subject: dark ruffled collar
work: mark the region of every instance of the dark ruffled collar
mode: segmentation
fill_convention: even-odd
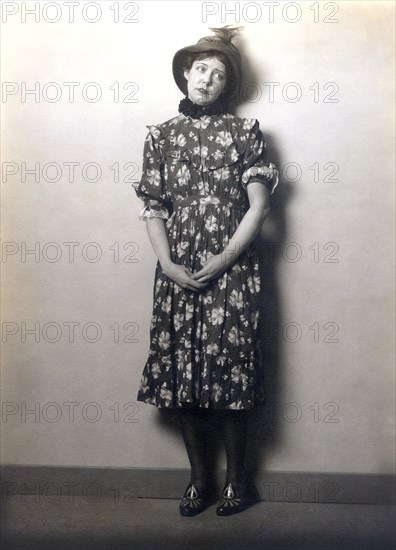
[[[187,97],[180,101],[178,109],[179,112],[186,116],[197,119],[203,116],[212,116],[219,115],[223,114],[227,112],[227,104],[224,102],[222,97],[220,96],[216,101],[209,105],[205,107],[197,104],[193,102]]]

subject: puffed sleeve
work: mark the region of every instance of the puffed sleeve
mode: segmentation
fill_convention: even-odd
[[[149,131],[145,139],[144,146],[142,170],[142,176],[140,180],[134,187],[137,197],[144,201],[144,207],[139,214],[139,220],[146,220],[147,218],[158,217],[164,219],[169,219],[172,208],[171,196],[166,187],[164,176],[164,164],[160,146],[161,138],[161,131],[159,127],[152,125],[147,127]]]
[[[243,160],[244,169],[241,180],[242,186],[246,189],[247,185],[254,181],[259,181],[268,187],[271,195],[279,182],[279,173],[275,166],[272,162],[268,162],[267,155],[266,145],[264,137],[260,129],[258,120],[250,119],[250,130],[247,130],[246,147]],[[248,125],[249,118],[244,125]]]

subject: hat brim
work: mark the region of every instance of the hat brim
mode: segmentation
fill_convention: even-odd
[[[218,52],[224,54],[227,58],[232,71],[232,75],[227,75],[228,84],[227,85],[227,89],[229,93],[237,93],[240,85],[240,67],[236,66],[236,64],[229,54],[229,46],[218,40],[210,40],[198,43],[178,50],[174,56],[172,64],[173,75],[177,85],[184,95],[187,95],[187,81],[184,75],[184,69],[186,61],[189,55],[202,53],[212,51]]]

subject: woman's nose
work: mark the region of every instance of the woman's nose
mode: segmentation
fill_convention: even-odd
[[[203,84],[207,85],[208,86],[212,85],[213,81],[213,77],[211,73],[207,73],[203,75]]]

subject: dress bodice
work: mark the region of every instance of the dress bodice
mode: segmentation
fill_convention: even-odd
[[[242,118],[226,113],[221,115],[205,116],[195,119],[181,114],[161,124],[147,126],[149,132],[146,138],[143,159],[143,174],[140,184],[135,188],[138,196],[146,202],[141,218],[162,214],[167,218],[165,210],[169,205],[190,197],[215,195],[220,198],[229,199],[243,208],[248,206],[246,187],[250,181],[257,180],[268,186],[271,194],[278,183],[278,173],[273,164],[267,161],[265,140],[256,119]]]

